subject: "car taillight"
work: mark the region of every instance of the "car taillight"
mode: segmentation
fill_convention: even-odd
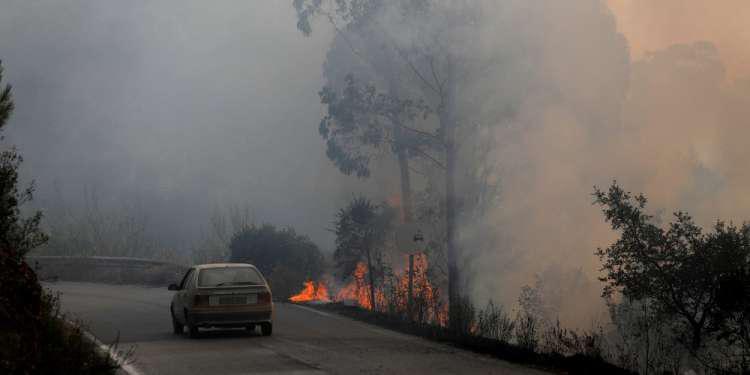
[[[271,294],[268,292],[262,292],[258,294],[258,302],[261,303],[270,303],[271,301]]]
[[[208,306],[209,304],[209,296],[207,295],[196,295],[194,298],[194,305],[197,306]]]

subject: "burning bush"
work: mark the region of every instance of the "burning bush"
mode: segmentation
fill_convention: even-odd
[[[359,197],[354,199],[344,208],[338,212],[335,222],[336,246],[334,257],[337,269],[340,273],[342,279],[349,278],[356,283],[356,287],[353,291],[360,294],[364,285],[368,287],[369,296],[363,299],[361,295],[355,296],[361,306],[371,309],[375,308],[382,296],[377,296],[385,271],[383,252],[388,234],[396,217],[396,211],[386,204],[374,204],[368,198]],[[368,280],[363,280],[365,275]],[[353,297],[349,291],[349,297]]]
[[[334,301],[349,305],[355,305],[367,310],[387,313],[405,320],[441,325],[447,324],[447,310],[439,290],[430,279],[428,274],[429,266],[427,255],[423,253],[414,255],[410,275],[407,258],[403,256],[394,256],[385,252],[389,247],[389,237],[397,217],[395,209],[386,204],[376,205],[364,197],[354,198],[345,208],[339,211],[335,219],[336,249],[334,256],[337,274],[344,285],[328,290],[331,285],[320,281],[307,281],[300,293],[290,298],[291,302],[325,302]],[[389,264],[388,259],[397,261],[402,260],[401,264]],[[394,266],[402,271],[394,272]]]
[[[307,281],[303,284],[305,285],[302,291],[296,295],[289,298],[290,302],[322,302],[324,303],[331,302],[328,292],[328,290],[324,282]]]
[[[384,279],[384,283],[374,288],[375,304],[372,303],[371,292],[367,268],[363,262],[359,262],[345,284],[339,288],[332,295],[330,289],[324,281],[307,281],[299,293],[289,298],[290,302],[337,302],[349,305],[355,305],[367,310],[385,312],[389,314],[420,323],[428,323],[444,326],[447,322],[447,312],[438,289],[432,286],[427,274],[428,266],[427,255],[418,253],[414,258],[414,265],[412,277],[412,297],[409,301],[409,281],[408,268],[397,274],[389,273]]]

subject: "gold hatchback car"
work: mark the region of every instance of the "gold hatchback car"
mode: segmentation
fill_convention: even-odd
[[[222,263],[220,264],[207,264],[194,266],[188,270],[179,285],[171,284],[168,289],[176,292],[170,305],[174,334],[181,334],[186,325],[191,338],[199,335],[199,328],[220,327],[242,327],[253,331],[258,324],[264,337],[272,334],[273,320],[273,305],[271,291],[266,281],[258,269],[251,264],[237,263]]]

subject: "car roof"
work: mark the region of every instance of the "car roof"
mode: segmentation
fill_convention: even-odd
[[[211,263],[209,264],[204,264],[196,265],[192,268],[198,269],[197,270],[217,268],[224,268],[243,267],[247,267],[256,268],[254,265],[246,263]]]

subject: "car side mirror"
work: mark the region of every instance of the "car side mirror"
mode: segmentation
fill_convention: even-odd
[[[171,284],[168,286],[168,290],[173,291],[175,291],[180,290],[179,286],[175,284]]]

